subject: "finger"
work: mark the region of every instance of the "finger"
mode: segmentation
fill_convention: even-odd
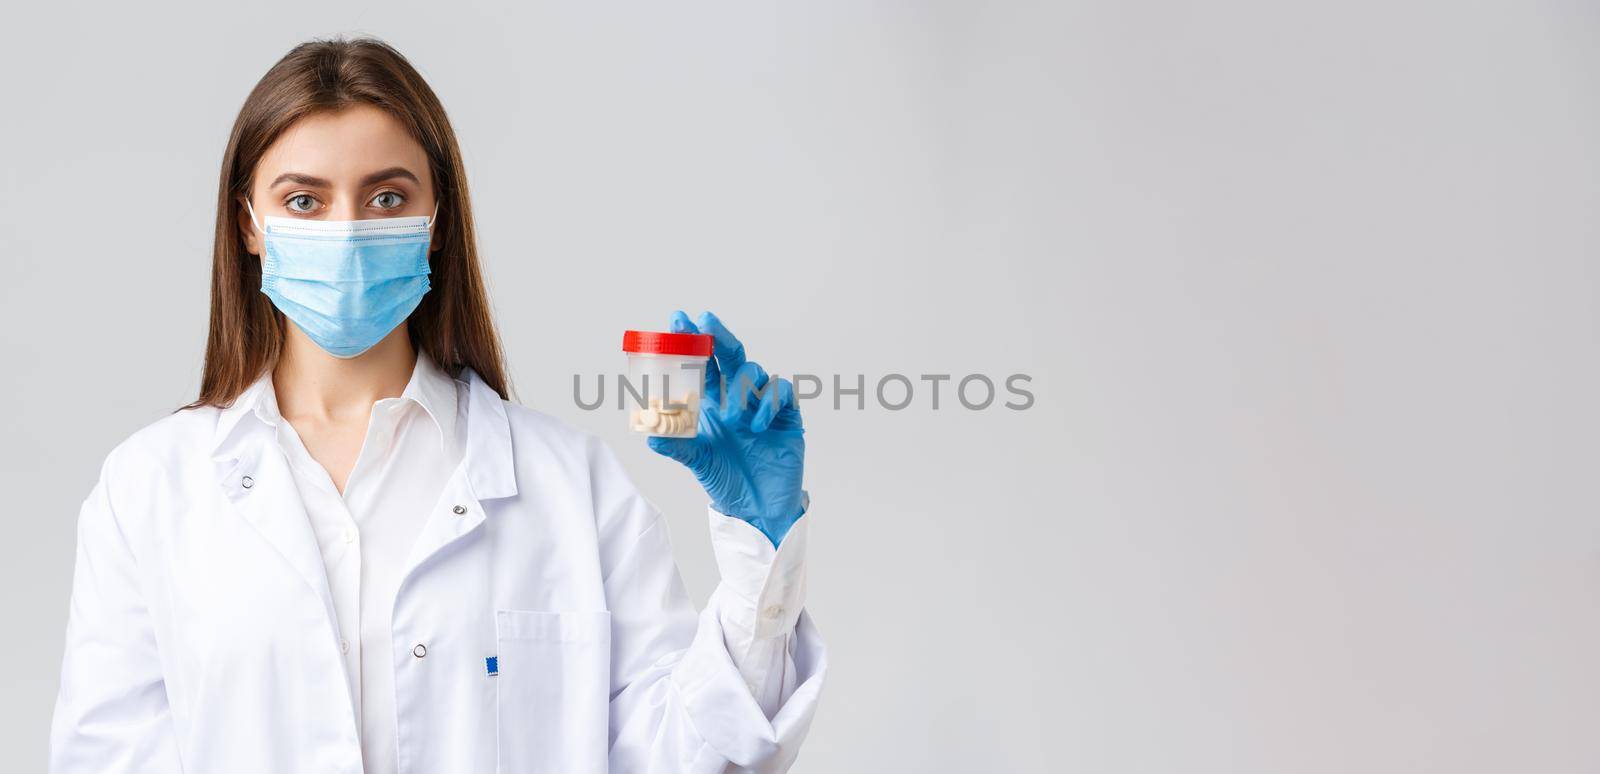
[[[763,394],[751,423],[751,430],[758,434],[769,428],[781,409],[792,405],[794,401],[794,391],[792,383],[788,379],[780,378],[770,384]]]
[[[675,460],[687,466],[693,466],[703,449],[698,438],[675,438],[652,436],[647,439],[647,446],[657,453]]]
[[[698,325],[699,331],[714,336],[714,352],[718,367],[723,374],[736,374],[746,361],[744,346],[713,312],[708,311],[701,314]]]
[[[702,391],[703,395],[715,400],[719,394],[718,388],[721,376],[713,359],[708,358],[702,370],[704,378]],[[670,333],[700,334],[701,332],[684,311],[678,309],[672,316],[669,326]]]
[[[669,332],[678,333],[696,334],[701,332],[699,330],[684,311],[678,309],[672,316],[669,328]]]
[[[753,394],[761,390],[767,383],[768,377],[763,368],[756,362],[746,362],[735,374],[728,387],[728,399],[722,408],[722,415],[725,419],[739,416],[750,402]]]
[[[778,410],[769,427],[788,431],[803,430],[803,424],[798,396],[794,392],[792,385],[790,385]]]

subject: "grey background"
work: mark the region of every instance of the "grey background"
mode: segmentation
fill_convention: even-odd
[[[1600,63],[1595,5],[1577,2],[737,2],[712,3],[388,3],[285,6],[27,4],[9,8],[0,38],[4,91],[0,311],[0,489],[6,496],[0,586],[6,617],[0,740],[9,771],[40,770],[59,666],[77,507],[112,445],[195,394],[204,336],[215,185],[227,130],[250,85],[295,41],[336,32],[375,32],[406,51],[444,99],[464,145],[494,299],[521,400],[609,438],[645,492],[671,515],[678,559],[697,596],[715,583],[699,492],[690,477],[625,433],[620,412],[577,410],[570,376],[620,370],[619,331],[663,325],[672,308],[717,309],[765,364],[780,372],[1033,374],[1033,410],[866,410],[806,404],[814,512],[810,605],[832,649],[832,681],[798,771],[1387,772],[1600,771],[1600,504],[1597,500]]]

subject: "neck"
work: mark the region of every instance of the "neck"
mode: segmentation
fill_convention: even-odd
[[[325,352],[293,325],[288,326],[284,349],[272,376],[281,415],[292,422],[298,419],[325,421],[367,420],[374,403],[381,399],[400,396],[409,382],[417,357],[411,345],[406,325],[402,323],[375,346],[355,358],[339,359]]]

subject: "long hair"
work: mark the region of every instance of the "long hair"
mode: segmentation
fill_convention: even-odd
[[[430,253],[430,290],[407,320],[410,342],[453,376],[469,366],[502,398],[509,398],[501,345],[491,315],[478,257],[464,167],[455,134],[440,101],[418,72],[398,51],[376,38],[315,40],[295,46],[262,77],[243,104],[231,131],[221,167],[212,272],[210,322],[199,398],[183,408],[230,405],[249,385],[278,363],[287,329],[284,316],[261,291],[260,261],[247,251],[241,231],[240,199],[249,195],[257,163],[268,148],[288,127],[309,114],[366,103],[387,111],[408,129],[427,154],[439,207],[433,238],[438,249]]]

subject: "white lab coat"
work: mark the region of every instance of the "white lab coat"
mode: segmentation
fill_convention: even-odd
[[[665,524],[599,442],[532,410],[506,403],[468,369],[467,453],[417,540],[392,610],[400,772],[662,772],[783,771],[792,763],[813,716],[826,666],[823,644],[803,611],[783,609],[804,574],[786,565],[785,552],[802,550],[808,518],[801,518],[773,558],[769,545],[716,548],[725,579],[697,617],[673,563]],[[52,729],[52,772],[354,774],[361,771],[361,749],[323,562],[289,472],[268,428],[239,420],[238,413],[208,408],[176,412],[140,431],[112,452],[83,508],[60,692]],[[740,674],[729,648],[750,648],[753,637],[784,636],[778,668],[762,679]],[[751,558],[772,564],[768,577],[736,589],[728,575],[752,572]],[[754,528],[715,523],[712,531]]]

